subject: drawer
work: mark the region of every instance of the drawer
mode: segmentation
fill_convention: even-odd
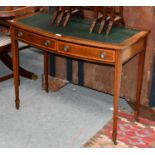
[[[90,61],[96,61],[111,63],[115,62],[115,51],[111,50],[104,49],[100,48],[96,48],[92,47],[79,45],[66,42],[58,41],[58,52],[69,56],[69,55],[76,58],[79,58]]]
[[[55,50],[56,48],[56,41],[53,39],[39,35],[32,33],[30,33],[30,32],[19,29],[15,29],[15,34],[17,39],[18,37],[18,40],[25,41],[25,42],[30,44],[31,45],[32,45],[43,48],[49,50],[47,49]]]

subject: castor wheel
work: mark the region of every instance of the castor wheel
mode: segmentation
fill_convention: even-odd
[[[37,80],[38,78],[38,76],[34,74],[32,76],[32,80]]]
[[[112,141],[114,142],[114,145],[117,145],[118,144],[117,140]]]

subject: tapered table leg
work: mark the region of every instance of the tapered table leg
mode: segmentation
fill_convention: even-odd
[[[65,12],[66,11],[62,11],[59,15],[56,22],[56,25],[59,26],[64,16]]]
[[[71,16],[71,9],[67,14],[64,21],[63,26],[64,27],[66,27],[68,23]]]
[[[17,109],[19,109],[20,105],[19,92],[19,54],[18,43],[16,39],[15,41],[15,34],[13,29],[11,27],[11,31],[12,35],[11,34],[12,47],[13,63],[13,69],[14,73],[13,71],[14,76],[14,80],[15,94],[15,104]]]
[[[102,30],[103,31],[105,24],[105,20],[104,18],[101,22],[98,32],[98,34],[101,34]]]
[[[89,29],[89,33],[92,33],[94,31],[97,21],[97,19],[94,19]]]
[[[52,25],[54,23],[58,15],[58,14],[59,11],[57,7],[55,11],[54,11],[51,23]]]
[[[142,87],[143,75],[144,66],[145,56],[145,51],[144,51],[139,54],[138,67],[137,79],[137,83],[136,98],[136,102],[134,116],[136,121],[137,120],[138,122],[138,118],[140,110],[140,103],[141,91]]]
[[[45,51],[44,54],[44,70],[45,84],[45,91],[48,92],[49,91],[48,82],[48,78],[49,64],[49,57],[48,52]]]
[[[108,36],[113,26],[114,22],[115,21],[109,21],[108,27],[106,31],[106,35]]]
[[[118,122],[118,110],[120,95],[121,78],[122,69],[122,65],[119,54],[117,54],[117,57],[115,66],[114,85],[114,105],[113,120],[113,131],[112,138],[115,145],[117,144],[117,128],[118,124],[117,126]]]

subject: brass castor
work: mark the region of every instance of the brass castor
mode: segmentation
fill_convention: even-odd
[[[34,74],[32,76],[32,80],[37,80],[38,78],[38,76]]]
[[[112,141],[114,142],[114,145],[117,145],[118,144],[117,140]]]

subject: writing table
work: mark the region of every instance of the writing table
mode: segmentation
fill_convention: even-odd
[[[115,69],[114,74],[114,99],[113,103],[114,107],[113,116],[113,133],[112,135],[113,141],[116,145],[117,134],[118,114],[118,109],[120,94],[120,89],[122,68],[125,63],[138,54],[139,58],[137,80],[137,86],[135,111],[134,114],[136,120],[139,114],[140,102],[141,91],[143,75],[143,71],[145,55],[146,43],[148,32],[147,30],[142,31],[134,29],[119,27],[114,28],[108,36],[104,35],[106,34],[98,35],[97,33],[89,34],[88,30],[91,22],[80,19],[72,19],[66,28],[62,27],[63,26],[58,27],[50,24],[52,17],[50,14],[42,13],[32,15],[20,19],[11,21],[11,33],[13,57],[14,79],[15,93],[15,97],[16,108],[19,109],[20,102],[19,93],[19,58],[18,41],[24,42],[40,49],[44,51],[44,65],[45,85],[45,89],[48,93],[48,53],[54,53],[61,56],[70,57],[75,59],[79,59],[95,63],[106,64],[114,66]]]

